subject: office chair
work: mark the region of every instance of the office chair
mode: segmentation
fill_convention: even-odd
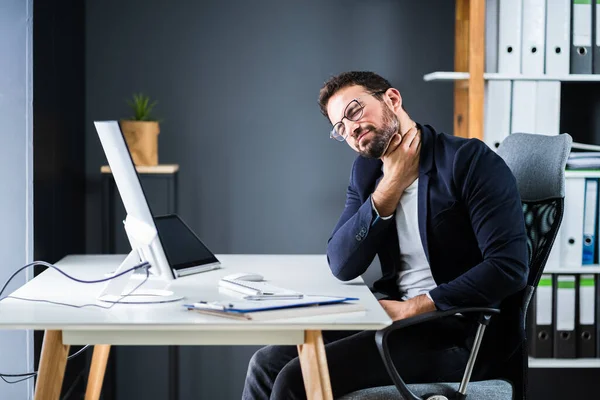
[[[485,308],[460,308],[444,311],[437,311],[398,321],[376,333],[376,344],[394,385],[365,389],[342,396],[342,400],[381,400],[385,399],[410,400],[433,400],[454,399],[461,400],[467,398],[486,400],[526,399],[528,364],[528,342],[512,343],[496,339],[481,343],[486,327],[490,324],[506,324],[516,333],[525,330],[527,309],[541,276],[562,220],[564,208],[565,182],[564,172],[573,139],[567,134],[552,136],[518,133],[506,137],[496,152],[504,159],[516,178],[522,202],[528,240],[528,249],[530,270],[526,287],[521,291],[503,301],[499,309]],[[405,384],[392,362],[387,343],[387,338],[391,332],[423,322],[458,314],[477,316],[478,325],[470,356],[461,383]],[[496,355],[504,354],[509,356],[504,360],[492,358],[485,372],[478,373],[477,357],[481,347],[482,353]],[[473,374],[476,381],[468,384]]]

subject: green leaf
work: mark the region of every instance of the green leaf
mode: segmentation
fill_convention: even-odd
[[[133,120],[144,121],[160,121],[152,116],[152,112],[158,101],[150,101],[150,97],[141,93],[134,93],[132,96],[132,100],[127,100],[126,102],[129,107],[133,110],[134,115],[132,118]]]

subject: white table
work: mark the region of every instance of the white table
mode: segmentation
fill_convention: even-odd
[[[23,329],[46,330],[36,386],[36,399],[57,399],[60,393],[69,346],[90,344],[95,345],[86,399],[99,398],[110,345],[258,345],[277,344],[298,345],[299,352],[308,398],[332,399],[331,390],[321,330],[376,330],[384,328],[392,322],[360,278],[347,282],[339,282],[330,272],[324,255],[216,255],[224,268],[178,279],[171,286],[171,290],[186,297],[182,301],[163,304],[139,305],[117,304],[109,310],[89,307],[79,309],[57,305],[10,299],[0,302],[0,329]],[[218,280],[225,275],[242,271],[260,273],[272,284],[309,294],[357,297],[367,311],[266,321],[239,321],[187,311],[181,304],[196,300],[212,301],[224,298],[224,294],[218,290]],[[104,284],[81,284],[68,279],[50,268],[11,294],[18,297],[49,300],[75,304],[97,303],[96,298]],[[115,269],[123,259],[125,255],[74,255],[66,257],[55,265],[72,275],[87,280],[103,278],[105,274]],[[153,282],[147,282],[149,288]]]

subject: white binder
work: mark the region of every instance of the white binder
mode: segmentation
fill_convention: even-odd
[[[511,93],[512,81],[496,80],[489,80],[485,82],[485,94],[484,133],[484,142],[495,151],[503,140],[510,134]]]
[[[494,73],[498,72],[498,27],[499,17],[498,13],[499,9],[499,0],[486,0],[485,10],[486,14],[485,19],[485,66],[484,71],[490,73]]]
[[[561,243],[562,243],[561,239],[563,227],[561,225],[558,230],[553,246],[546,262],[545,269],[553,269],[560,268],[561,258]]]
[[[501,0],[499,6],[499,31],[498,44],[499,48],[498,67],[498,72],[503,73],[521,74],[521,63],[522,17],[522,0]]]
[[[584,212],[585,178],[570,178],[565,180],[565,186],[564,215],[562,223],[561,242],[561,267],[570,268],[580,268],[582,264],[583,249],[582,242]]]
[[[535,109],[535,130],[531,132],[549,135],[558,135],[560,132],[560,112],[561,90],[561,81],[537,81],[535,94],[536,96]]]
[[[545,50],[545,41],[546,7],[545,0],[523,0],[522,32],[521,67],[521,73],[528,75],[540,75],[544,73]]]
[[[571,25],[571,0],[547,0],[546,7],[546,31],[545,70],[546,74],[562,76],[569,74]]]
[[[535,124],[536,120],[536,95],[537,81],[519,80],[513,81],[512,90],[511,128],[511,133],[521,132],[528,133],[532,133],[536,132],[536,128]]]

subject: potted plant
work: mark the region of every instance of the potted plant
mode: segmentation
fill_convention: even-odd
[[[126,101],[133,111],[133,115],[128,119],[124,119],[119,122],[133,160],[134,164],[140,166],[153,166],[158,165],[158,137],[160,130],[158,120],[152,116],[152,112],[157,102],[150,100],[149,96],[140,93],[133,95],[133,100]]]

